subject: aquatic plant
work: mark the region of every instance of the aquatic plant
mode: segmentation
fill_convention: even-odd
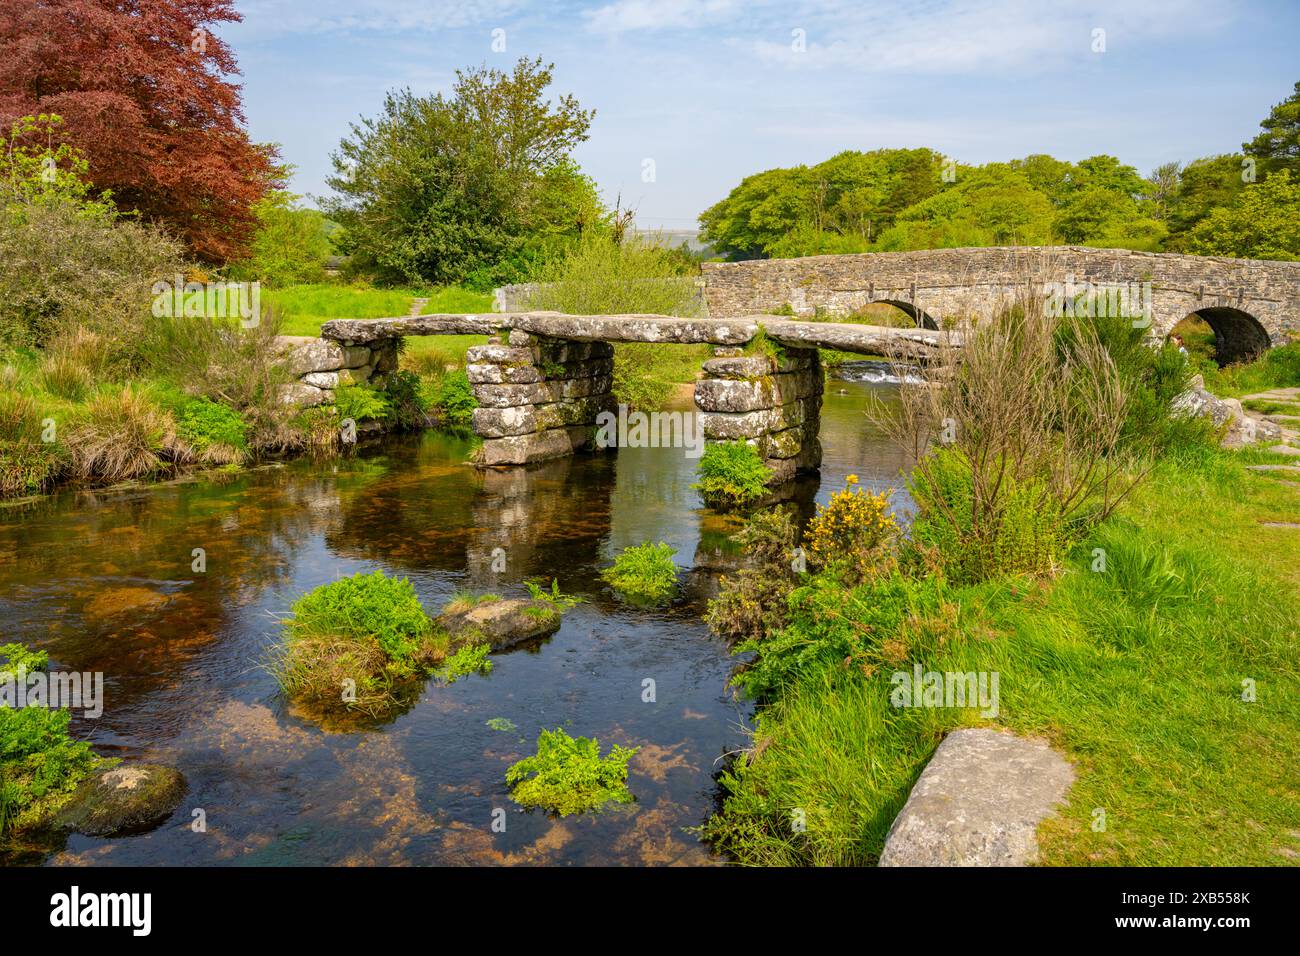
[[[488,643],[467,644],[459,648],[434,671],[434,676],[448,684],[455,683],[459,678],[477,673],[486,674],[492,670],[493,665],[488,656],[491,649]]]
[[[495,731],[504,732],[513,732],[517,730],[516,726],[513,722],[506,718],[500,717],[494,717],[485,722],[486,726]]]
[[[615,745],[607,756],[601,758],[599,741],[584,737],[571,738],[561,727],[553,731],[542,730],[539,735],[536,754],[518,761],[507,770],[506,782],[512,789],[512,798],[523,806],[544,808],[564,816],[597,808],[608,801],[627,803],[634,799],[626,785],[629,759],[641,748],[627,748]]]
[[[755,448],[740,440],[709,443],[697,466],[698,482],[694,485],[707,505],[717,508],[740,507],[751,503],[762,497],[767,491],[767,482],[771,475]]]
[[[291,616],[285,621],[286,645],[272,665],[272,670],[287,695],[328,711],[358,711],[377,717],[401,705],[404,691],[446,658],[451,641],[424,612],[410,582],[376,571],[334,581],[308,592],[293,605]]]
[[[675,592],[677,570],[673,560],[674,551],[671,546],[663,542],[656,544],[647,541],[640,545],[627,548],[616,557],[613,565],[601,572],[601,577],[617,591],[635,600],[659,603],[670,597]]]
[[[542,601],[551,605],[555,611],[562,613],[571,609],[584,601],[581,597],[564,593],[560,590],[557,579],[552,578],[549,590],[536,581],[528,580],[524,583],[533,601]]]

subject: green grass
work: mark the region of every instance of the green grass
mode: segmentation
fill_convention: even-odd
[[[1262,521],[1295,521],[1297,489],[1244,471],[1241,458],[1208,450],[1194,459],[1163,462],[1113,519],[1093,532],[1058,580],[1044,584],[1012,578],[957,590],[938,612],[912,620],[896,645],[876,646],[873,658],[806,668],[759,714],[755,759],[728,775],[726,808],[705,827],[708,834],[744,862],[774,864],[869,864],[877,859],[889,826],[946,730],[985,722],[975,710],[894,709],[889,705],[890,673],[919,661],[926,670],[998,672],[1001,708],[995,724],[1048,739],[1076,765],[1077,779],[1061,817],[1041,828],[1042,863],[1067,865],[1276,865],[1288,862],[1281,850],[1300,850],[1293,835],[1300,810],[1293,769],[1300,764],[1300,569],[1295,562],[1298,530],[1262,527]],[[852,599],[794,618],[809,639],[839,628],[862,632]],[[1107,552],[1106,572],[1091,571],[1094,547]],[[1091,829],[1097,808],[1106,810],[1105,831]],[[1243,680],[1256,687],[1256,702],[1243,701]],[[805,833],[791,825],[797,810],[807,824]]]

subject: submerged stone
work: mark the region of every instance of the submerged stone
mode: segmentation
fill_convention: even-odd
[[[168,818],[179,805],[186,790],[185,778],[178,770],[161,765],[138,764],[115,767],[89,777],[80,784],[56,820],[57,826],[90,836],[107,837],[140,833],[154,828]]]

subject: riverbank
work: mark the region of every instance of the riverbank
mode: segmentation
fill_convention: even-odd
[[[908,618],[894,662],[869,674],[843,665],[810,669],[785,686],[760,710],[749,754],[722,777],[726,800],[705,831],[742,863],[862,865],[877,861],[890,825],[944,733],[959,726],[992,725],[1049,739],[1075,766],[1077,780],[1059,817],[1040,831],[1041,862],[1051,865],[1279,865],[1297,859],[1300,804],[1292,770],[1300,761],[1300,573],[1294,559],[1300,544],[1300,487],[1246,469],[1252,462],[1281,460],[1258,452],[1232,453],[1207,449],[1162,461],[1128,501],[1075,548],[1063,573],[1054,582],[1012,577],[952,590]],[[997,717],[948,708],[897,709],[890,706],[891,672],[918,664],[924,671],[997,673],[1000,691]],[[849,628],[871,630],[874,610],[861,593],[830,586],[831,596],[810,602],[791,626],[817,635],[831,605]],[[801,833],[790,825],[795,807],[807,825]],[[801,590],[816,594],[816,579]]]

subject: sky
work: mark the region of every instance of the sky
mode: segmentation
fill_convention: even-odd
[[[590,3],[529,0],[234,0],[245,20],[220,29],[240,60],[246,118],[255,141],[280,143],[284,160],[296,167],[292,190],[310,197],[329,195],[330,154],[359,117],[379,114],[386,91],[404,87],[421,94],[450,90],[456,69],[484,65],[507,71],[520,56],[554,63],[553,93],[573,93],[583,107],[596,110],[589,138],[574,154],[609,203],[633,208],[641,228],[693,229],[701,211],[725,196],[744,176],[774,167],[816,163],[846,149],[927,146],[966,164],[999,161],[1045,152],[1069,161],[1109,152],[1145,174],[1160,164],[1239,150],[1274,104],[1287,97],[1300,77],[1300,1],[1110,0],[1071,3],[1054,0],[807,0],[610,0]]]

